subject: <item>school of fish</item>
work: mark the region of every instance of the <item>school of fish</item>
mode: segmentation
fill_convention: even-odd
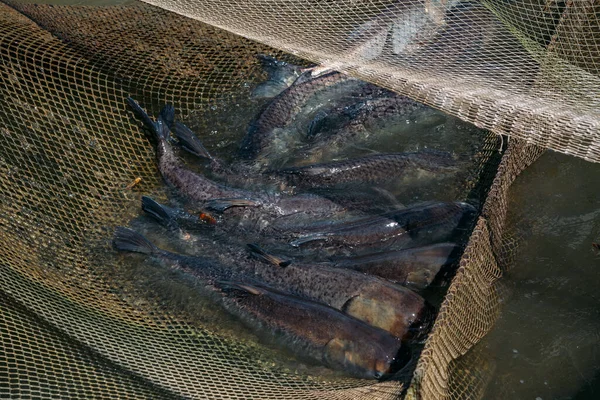
[[[313,76],[313,71],[264,55],[258,56],[269,77],[255,88],[252,97],[267,102],[249,126],[234,162],[227,163],[210,153],[195,133],[175,117],[175,109],[167,104],[154,119],[134,98],[126,99],[135,119],[140,120],[155,146],[158,170],[178,200],[167,206],[145,195],[140,199],[143,213],[187,248],[180,253],[164,250],[131,228],[117,227],[112,243],[117,251],[138,253],[189,276],[214,292],[217,304],[259,335],[269,337],[273,346],[281,346],[299,357],[359,379],[389,379],[409,361],[411,343],[423,342],[433,324],[436,310],[424,297],[424,290],[434,290],[449,283],[478,210],[467,201],[439,201],[433,199],[406,206],[392,202],[382,211],[374,205],[376,192],[384,198],[390,197],[377,185],[390,181],[401,181],[407,176],[428,177],[455,173],[462,165],[450,152],[428,149],[403,153],[379,153],[351,159],[335,158],[348,146],[365,143],[377,134],[375,126],[408,118],[414,112],[428,108],[408,98],[334,71]],[[304,128],[303,162],[276,168],[272,161],[292,146],[285,128],[297,122],[299,115],[311,115]],[[188,166],[178,154],[183,150],[195,155],[206,174]]]

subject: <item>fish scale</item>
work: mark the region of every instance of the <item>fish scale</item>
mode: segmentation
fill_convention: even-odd
[[[376,277],[354,271],[319,265],[293,263],[285,268],[248,256],[248,252],[237,245],[218,244],[210,240],[200,240],[195,244],[212,257],[186,256],[159,249],[138,233],[124,228],[119,228],[115,235],[115,246],[119,249],[144,253],[156,258],[169,267],[182,271],[203,281],[213,282],[219,280],[251,280],[263,282],[276,288],[307,299],[325,304],[387,331],[400,338],[409,339],[418,337],[425,333],[429,327],[430,307],[421,296],[411,290]],[[380,315],[387,316],[383,320]]]
[[[329,216],[336,213],[345,212],[344,208],[325,198],[309,194],[293,196],[281,195],[232,188],[215,182],[202,175],[189,170],[177,157],[168,141],[169,133],[169,128],[165,122],[163,115],[171,116],[175,114],[172,107],[166,106],[156,122],[152,121],[146,113],[133,99],[129,98],[128,102],[135,112],[144,122],[146,126],[154,135],[157,142],[157,152],[158,166],[164,180],[170,185],[174,187],[185,197],[201,206],[213,205],[217,203],[222,210],[233,216],[242,214],[246,218],[258,221],[262,219],[267,222],[277,217],[305,212],[309,215]],[[253,207],[239,207],[239,205],[250,205]]]
[[[393,180],[401,179],[403,174],[420,170],[431,172],[444,172],[455,171],[456,162],[449,153],[435,150],[425,150],[420,152],[404,153],[394,153],[378,154],[355,159],[316,164],[308,166],[286,168],[272,172],[277,175],[282,176],[292,185],[308,188],[331,186],[355,182],[360,183],[375,183]]]
[[[248,325],[255,328],[259,326],[301,357],[316,360],[334,369],[340,369],[357,377],[369,379],[380,378],[390,371],[392,364],[399,355],[401,344],[399,339],[380,329],[375,328],[329,307],[290,296],[274,291],[262,286],[233,283],[220,284],[225,288],[225,308],[240,318]]]

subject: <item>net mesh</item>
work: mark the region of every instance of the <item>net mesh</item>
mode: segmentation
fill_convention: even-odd
[[[173,103],[182,116],[194,115],[222,102],[235,103],[249,94],[246,84],[263,76],[254,54],[268,53],[293,60],[269,45],[309,60],[321,62],[408,95],[481,126],[512,137],[493,182],[482,213],[418,364],[407,395],[413,398],[479,398],[494,366],[475,344],[489,331],[500,308],[497,284],[514,249],[504,226],[510,184],[542,151],[538,144],[596,161],[597,109],[598,95],[594,15],[583,3],[492,1],[459,5],[444,1],[448,13],[422,13],[427,2],[225,2],[179,1],[161,5],[193,19],[147,5],[96,8],[34,5],[9,1],[0,6],[0,140],[0,227],[2,234],[0,289],[3,304],[0,316],[0,386],[10,397],[173,398],[396,399],[403,389],[401,382],[367,383],[346,378],[309,376],[277,363],[267,349],[239,339],[249,332],[233,332],[229,325],[207,330],[203,323],[214,310],[199,297],[192,283],[173,283],[166,271],[146,265],[136,270],[122,270],[116,258],[107,260],[113,229],[139,214],[139,193],[164,196],[153,149],[126,110],[124,98],[139,97],[154,115],[165,102]],[[405,43],[405,32],[396,25],[405,15],[420,23],[425,33],[415,42]],[[143,179],[132,189],[126,188],[135,178]],[[256,40],[245,39],[228,30]]]
[[[346,1],[332,2],[305,1],[285,2],[188,1],[150,0],[150,3],[231,31],[387,87],[487,129],[592,161],[598,161],[599,107],[598,54],[600,46],[598,13],[600,5],[592,1],[572,1],[534,0],[518,1],[490,0],[486,1],[418,0],[379,2]],[[417,33],[405,26],[412,26]]]

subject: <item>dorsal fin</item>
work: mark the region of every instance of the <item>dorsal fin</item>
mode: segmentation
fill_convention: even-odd
[[[261,295],[265,293],[264,289],[246,283],[230,281],[219,281],[215,283],[223,290],[238,290],[254,295]]]
[[[219,212],[223,212],[229,208],[234,207],[256,207],[260,206],[260,203],[254,200],[250,199],[242,198],[236,199],[215,199],[211,200],[206,203],[206,208],[214,210]]]
[[[261,248],[255,244],[247,244],[247,246],[251,251],[262,259],[269,263],[283,268],[289,266],[292,262],[288,260],[283,260],[276,256],[268,253]]]

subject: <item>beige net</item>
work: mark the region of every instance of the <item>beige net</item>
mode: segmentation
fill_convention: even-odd
[[[599,3],[592,1],[528,0],[524,1],[496,0],[463,2],[448,0],[356,1],[322,2],[317,1],[265,2],[151,0],[150,3],[231,31],[302,57],[352,74],[410,96],[481,127],[592,161],[598,161],[599,105],[598,57],[600,46],[598,13]]]
[[[164,102],[174,103],[181,116],[199,115],[217,104],[242,103],[249,93],[247,85],[263,76],[254,54],[267,53],[294,59],[269,46],[339,69],[406,94],[477,125],[512,136],[475,229],[416,369],[408,394],[412,398],[479,398],[494,367],[477,343],[491,328],[499,311],[501,295],[497,286],[514,248],[504,227],[509,187],[518,174],[538,157],[542,149],[529,142],[598,161],[598,50],[594,9],[586,3],[492,1],[464,4],[456,2],[347,2],[213,2],[191,1],[163,2],[159,5],[194,19],[143,4],[126,7],[41,6],[9,1],[0,6],[0,140],[0,195],[1,265],[0,386],[13,398],[186,398],[393,399],[402,394],[402,384],[394,381],[379,383],[308,373],[296,364],[280,362],[266,348],[243,340],[250,332],[232,332],[234,325],[207,328],[205,323],[216,311],[196,293],[193,282],[173,282],[169,273],[151,265],[125,271],[109,247],[113,229],[139,215],[139,194],[165,195],[156,166],[154,151],[126,110],[124,99],[131,94],[155,114]],[[407,19],[419,26],[419,35],[403,27]],[[131,190],[126,186],[138,176],[142,181]],[[200,123],[199,129],[210,132],[210,121]],[[496,141],[489,141],[488,156],[497,148]],[[255,40],[245,39],[219,27]]]

